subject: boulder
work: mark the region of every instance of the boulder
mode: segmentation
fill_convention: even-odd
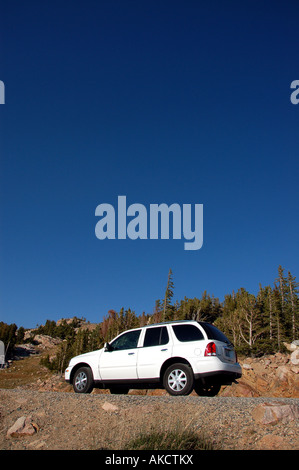
[[[253,387],[249,384],[241,380],[237,382],[239,383],[234,383],[230,386],[226,386],[220,391],[220,395],[225,397],[225,396],[229,397],[233,396],[238,397],[258,397],[259,395],[258,391]]]
[[[285,366],[279,366],[276,371],[276,376],[279,381],[284,382],[288,383],[288,379],[290,372],[289,368]]]
[[[118,407],[117,406],[112,404],[113,403],[106,402],[102,405],[102,409],[104,409],[106,411],[114,412],[118,411]]]
[[[31,436],[37,432],[38,430],[38,426],[34,423],[32,421],[30,416],[27,417],[23,416],[19,418],[18,418],[16,422],[13,425],[7,432],[6,436],[7,438],[18,437]]]
[[[283,343],[287,350],[291,352],[296,351],[294,350],[299,349],[299,340],[295,340],[291,343],[289,343],[283,342]]]
[[[274,402],[272,403],[264,403],[257,406],[253,409],[252,415],[255,421],[261,424],[267,425],[271,424],[275,425],[280,421],[284,422],[287,421],[293,421],[299,418],[299,405],[285,404],[278,402]]]
[[[40,348],[45,349],[51,348],[61,343],[63,341],[59,338],[54,338],[50,336],[46,335],[35,335],[34,337],[34,341]]]
[[[288,440],[283,437],[278,435],[267,434],[261,438],[256,444],[255,449],[258,450],[292,450],[292,447]]]
[[[297,365],[299,365],[299,348],[298,348],[294,350],[291,355],[290,360],[291,363],[296,366]]]

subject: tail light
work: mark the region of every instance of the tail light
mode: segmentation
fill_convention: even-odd
[[[214,342],[209,342],[211,343],[208,343],[205,349],[204,356],[216,356],[216,346]]]

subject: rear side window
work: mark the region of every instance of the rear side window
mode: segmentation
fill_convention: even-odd
[[[157,327],[153,328],[149,328],[146,330],[144,342],[144,347],[154,346],[167,344],[169,340],[168,332],[166,327]]]
[[[203,328],[206,333],[208,338],[218,340],[226,343],[230,343],[230,342],[226,336],[217,328],[211,324],[203,322],[199,322],[200,326]]]
[[[173,325],[172,327],[174,331],[176,338],[181,342],[188,342],[192,341],[203,340],[204,338],[202,333],[199,328],[198,328],[194,325],[190,325],[186,324],[188,325]]]

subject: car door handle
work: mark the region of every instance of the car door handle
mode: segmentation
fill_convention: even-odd
[[[127,354],[129,355],[134,355],[136,353],[132,352],[130,353]]]
[[[165,349],[161,349],[161,351],[167,351],[169,349],[167,348],[163,348]]]

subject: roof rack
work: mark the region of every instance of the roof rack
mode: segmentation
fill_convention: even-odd
[[[177,323],[183,323],[195,321],[196,323],[196,320],[170,320],[168,321],[162,322],[150,324],[144,325],[143,327],[155,326],[160,325],[170,324]]]

